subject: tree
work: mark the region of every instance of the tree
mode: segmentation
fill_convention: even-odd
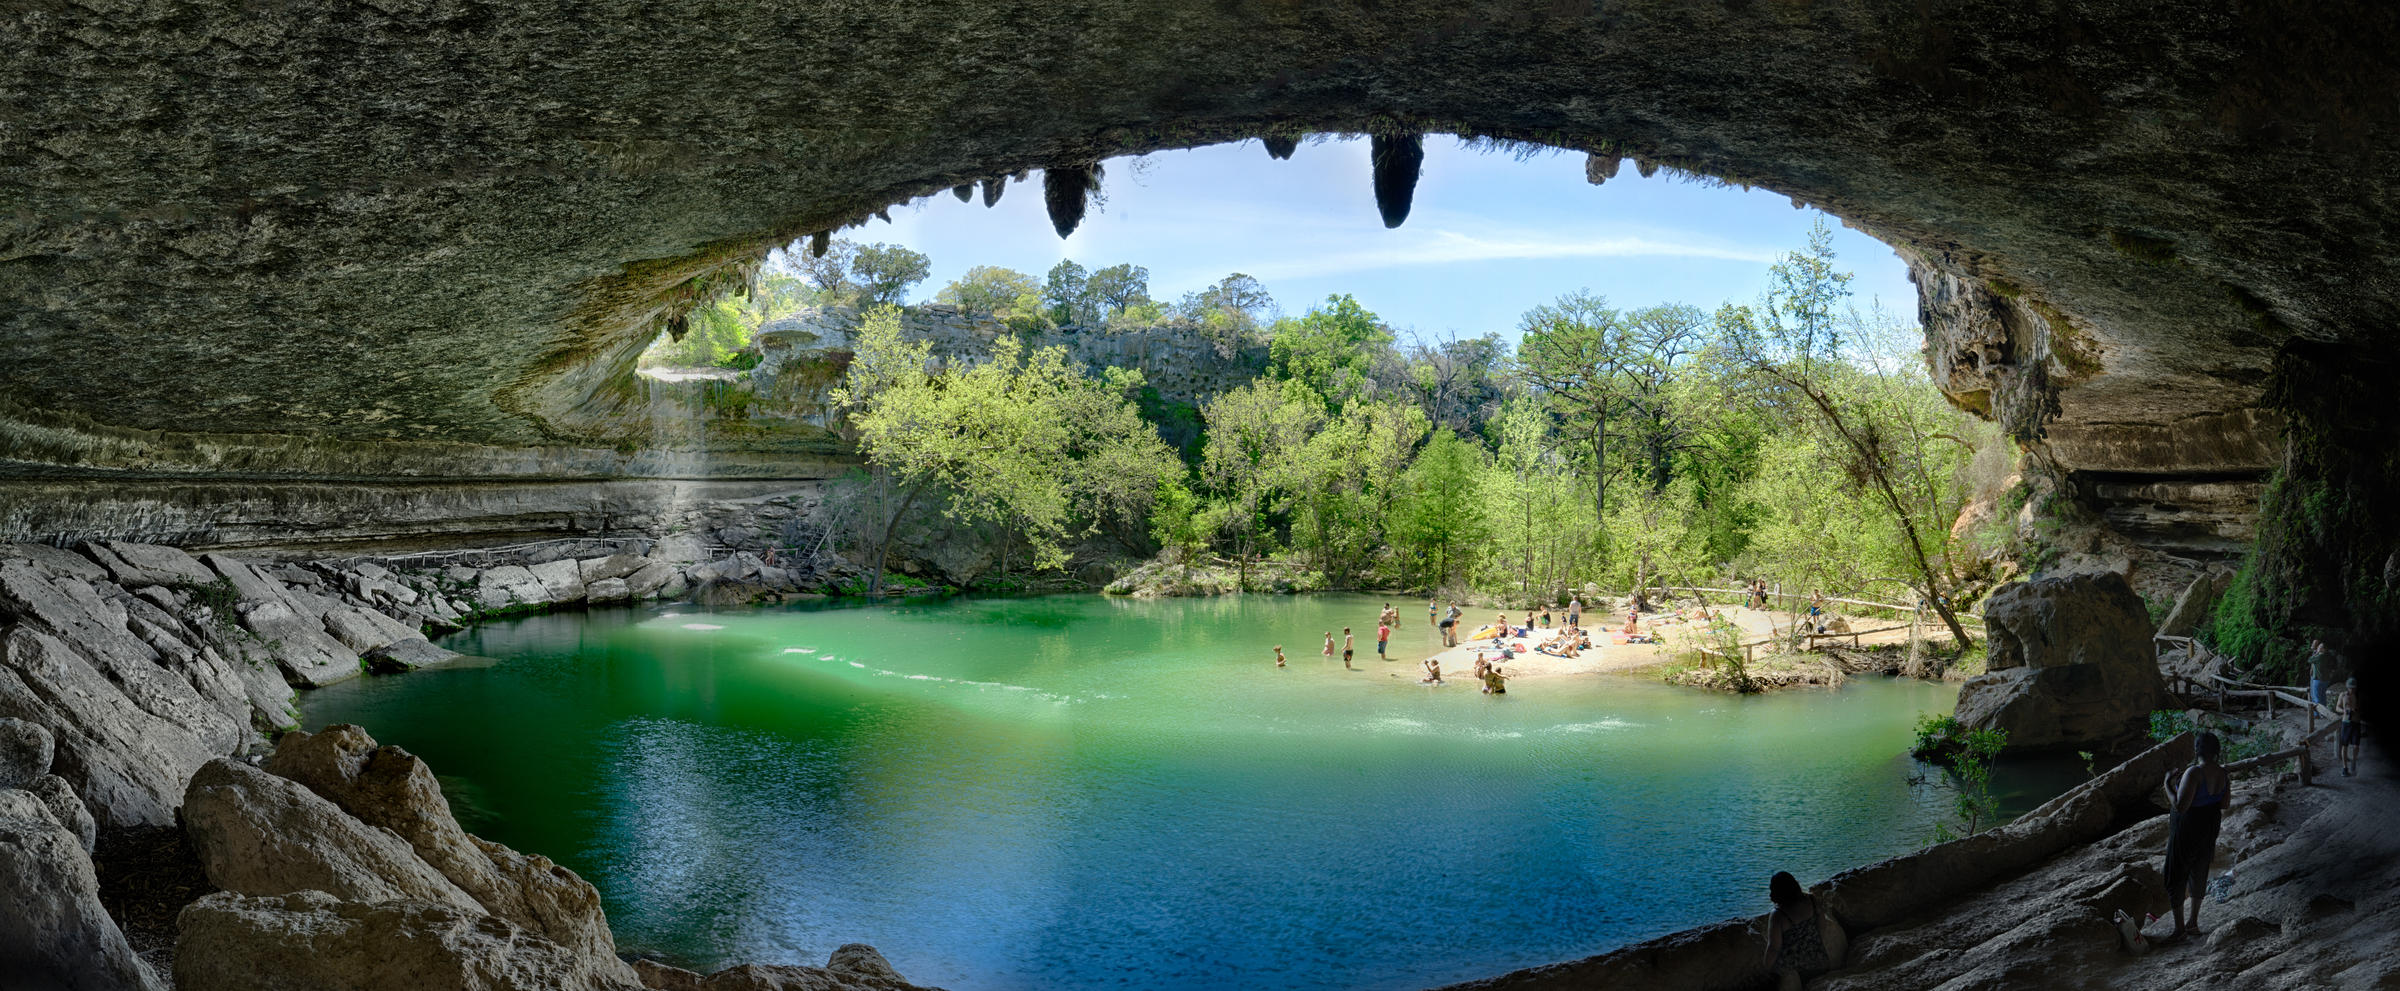
[[[1946,532],[1938,520],[1925,519],[1923,503],[1902,493],[1909,480],[1908,428],[1892,420],[1889,409],[1877,403],[1872,390],[1847,387],[1859,371],[1843,361],[1843,335],[1836,308],[1848,295],[1849,274],[1835,271],[1829,230],[1821,220],[1812,229],[1806,250],[1792,252],[1771,269],[1765,323],[1739,327],[1731,343],[1764,392],[1813,418],[1825,435],[1824,450],[1852,483],[1874,494],[1902,539],[1920,594],[1947,626],[1962,651],[1971,643],[1949,603],[1950,584],[1937,573],[1929,531]]]
[[[1219,357],[1230,358],[1255,339],[1262,315],[1272,312],[1276,305],[1263,286],[1251,277],[1241,273],[1233,273],[1211,286],[1185,295],[1173,308],[1173,314],[1197,325],[1214,344]]]
[[[1148,292],[1148,271],[1144,267],[1128,264],[1117,264],[1093,271],[1085,282],[1085,288],[1098,312],[1104,318],[1117,316],[1132,308],[1151,302]]]
[[[852,260],[851,271],[856,281],[856,290],[861,305],[895,305],[901,303],[908,288],[930,276],[930,262],[926,255],[902,246],[878,243],[858,248]]]
[[[1394,526],[1394,543],[1408,556],[1428,588],[1438,589],[1460,576],[1472,562],[1472,553],[1489,535],[1476,485],[1483,461],[1483,451],[1446,430],[1436,430],[1403,479],[1408,493]]]
[[[1479,434],[1511,393],[1519,390],[1508,380],[1509,342],[1496,332],[1465,339],[1452,335],[1437,340],[1415,339],[1402,355],[1406,367],[1405,384],[1410,394],[1436,424],[1462,434]]]
[[[1593,519],[1596,527],[1606,528],[1607,438],[1611,420],[1622,406],[1620,372],[1625,359],[1622,314],[1609,306],[1605,298],[1581,290],[1527,312],[1521,320],[1522,339],[1516,368],[1537,390],[1556,416],[1586,442],[1590,454],[1589,473],[1593,483]]]
[[[1140,373],[1111,368],[1100,380],[1087,377],[1056,347],[1027,350],[1011,335],[994,342],[988,362],[930,373],[930,344],[903,338],[896,308],[885,306],[869,312],[853,341],[854,359],[833,401],[847,412],[861,452],[906,495],[887,521],[876,551],[869,594],[880,594],[891,540],[904,514],[928,492],[944,498],[946,516],[970,522],[1013,523],[1032,550],[1037,568],[1064,564],[1063,544],[1078,521],[1089,533],[1102,513],[1144,511],[1161,480],[1177,470],[1173,459],[1129,402],[1126,394],[1140,386]]]
[[[1298,320],[1283,320],[1276,323],[1270,343],[1270,358],[1278,375],[1299,382],[1333,407],[1361,393],[1378,356],[1387,353],[1395,336],[1349,294],[1335,294]]]
[[[1288,487],[1294,457],[1325,422],[1321,401],[1299,384],[1262,377],[1212,399],[1202,410],[1207,429],[1203,462],[1205,477],[1229,499],[1222,520],[1233,540],[1240,586],[1246,589],[1250,563],[1265,552],[1273,538],[1269,517]]]
[[[1032,276],[1005,267],[978,265],[970,268],[959,278],[938,291],[935,298],[940,303],[956,306],[965,311],[988,313],[1004,317],[1015,313],[1023,298],[1030,296],[1038,303],[1042,287]]]
[[[1098,323],[1088,287],[1088,273],[1084,267],[1070,260],[1062,260],[1047,272],[1041,299],[1048,308],[1053,322],[1060,326],[1090,326]]]
[[[854,300],[857,286],[849,278],[859,246],[847,239],[833,239],[821,255],[802,250],[789,252],[799,276],[817,293],[820,300],[829,305],[845,305]]]

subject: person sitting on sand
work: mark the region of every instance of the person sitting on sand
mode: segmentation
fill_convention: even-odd
[[[1276,645],[1274,648],[1275,666],[1280,669],[1286,667],[1286,659],[1284,653],[1284,649],[1282,645]]]
[[[1480,680],[1490,669],[1490,665],[1482,651],[1477,651],[1474,657],[1474,661],[1471,670],[1471,675]]]
[[[1639,615],[1638,612],[1629,612],[1624,626],[1621,631],[1624,634],[1629,636],[1637,633]]]
[[[2171,799],[2171,817],[2164,872],[2174,923],[2170,938],[2188,931],[2199,935],[2198,913],[2214,858],[2222,816],[2230,804],[2230,777],[2218,763],[2222,743],[2214,733],[2199,733],[2194,743],[2195,762],[2180,771],[2170,771],[2164,782]],[[2188,892],[2191,905],[2190,919],[2187,925],[2183,907]]]
[[[1488,666],[1480,676],[1483,683],[1483,693],[1495,695],[1506,693],[1505,683],[1507,679],[1498,666]]]
[[[1793,874],[1778,871],[1770,880],[1770,897],[1776,906],[1765,921],[1768,938],[1765,949],[1765,964],[1774,971],[1781,991],[1800,991],[1804,979],[1821,974],[1840,964],[1846,952],[1846,932],[1819,900],[1802,890]]]
[[[1424,659],[1422,666],[1427,676],[1420,680],[1420,684],[1438,685],[1443,683],[1438,655]]]
[[[2336,699],[2334,709],[2340,721],[2340,727],[2337,731],[2337,757],[2341,764],[2343,777],[2354,776],[2359,758],[2361,733],[2357,717],[2358,703],[2356,677],[2346,679],[2343,689]]]

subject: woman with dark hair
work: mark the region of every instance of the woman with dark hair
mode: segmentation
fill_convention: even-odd
[[[2171,821],[2164,871],[2174,922],[2171,938],[2188,931],[2199,934],[2197,915],[2205,892],[2223,814],[2230,805],[2230,777],[2218,762],[2222,744],[2216,734],[2203,732],[2194,740],[2195,762],[2179,772],[2169,772],[2165,783],[2171,802]],[[2187,894],[2192,905],[2188,925],[2183,908]]]
[[[1838,966],[1846,950],[1846,933],[1817,899],[1804,891],[1789,872],[1778,872],[1770,879],[1770,897],[1776,906],[1767,919],[1766,965],[1775,972],[1781,990],[1798,991],[1804,978],[1816,976]]]

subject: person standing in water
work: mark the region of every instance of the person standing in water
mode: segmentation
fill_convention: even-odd
[[[1346,670],[1356,670],[1352,665],[1354,654],[1354,639],[1351,628],[1345,627],[1343,631],[1342,660]]]
[[[2194,740],[2195,762],[2179,772],[2169,772],[2164,783],[2170,797],[2172,810],[2164,870],[2175,925],[2169,937],[2179,936],[2188,930],[2199,935],[2198,914],[2212,865],[2223,814],[2230,805],[2230,777],[2218,762],[2221,744],[2216,734],[2203,732]],[[2192,906],[2188,925],[2184,909],[2187,894]]]
[[[1377,634],[1376,648],[1379,660],[1389,660],[1387,652],[1388,642],[1392,629],[1391,622],[1387,619],[1379,622]]]
[[[1276,645],[1274,648],[1275,666],[1280,669],[1286,668],[1286,659],[1284,653],[1284,649],[1282,645]]]
[[[1327,631],[1324,635],[1324,642],[1321,653],[1324,659],[1329,661],[1333,658],[1335,644],[1332,631]]]

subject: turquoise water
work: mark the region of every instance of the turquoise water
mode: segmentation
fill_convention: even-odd
[[[1924,844],[1953,795],[1903,754],[1917,715],[1950,707],[1953,686],[1865,679],[1845,689],[1738,698],[1680,689],[1637,675],[1515,680],[1505,697],[1415,684],[1415,663],[1433,648],[1421,603],[1405,603],[1391,663],[1373,660],[1374,597],[1329,595],[1139,602],[1088,597],[979,598],[877,606],[801,606],[714,614],[621,610],[500,621],[449,639],[447,647],[501,660],[485,666],[359,680],[305,696],[308,723],[353,722],[428,759],[472,830],[518,849],[550,855],[600,886],[620,946],[704,970],[741,962],[818,963],[843,941],[876,944],[910,980],[964,990],[1028,988],[1416,988],[1599,952],[1649,936],[1764,908],[1767,875],[1788,868],[1807,881]],[[1363,673],[1318,656],[1323,631],[1359,627]],[[2021,810],[2065,783],[2002,777],[2007,805]],[[1273,668],[1276,642],[1292,666]]]

